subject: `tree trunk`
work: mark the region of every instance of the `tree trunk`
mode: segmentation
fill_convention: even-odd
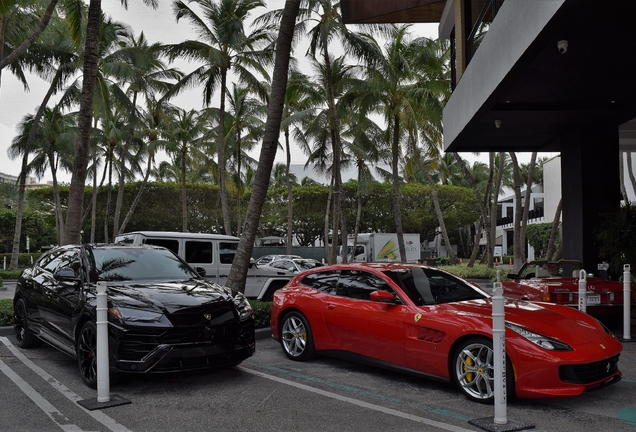
[[[287,192],[287,230],[286,253],[290,256],[292,251],[293,221],[293,200],[292,185],[290,175],[291,155],[290,150],[290,146],[289,129],[285,128],[286,161]]]
[[[627,166],[628,170],[628,174],[632,185],[632,189],[636,192],[636,179],[634,175],[633,167],[632,162],[632,153],[630,152],[626,152]],[[627,204],[629,200],[626,200]]]
[[[559,232],[560,219],[561,215],[562,207],[562,199],[560,199],[558,204],[552,224],[550,236],[547,248],[546,257],[548,261],[552,258],[554,246],[555,245],[557,236]]]
[[[362,183],[362,164],[365,162],[358,160],[358,180],[356,197],[357,201],[357,206],[356,219],[354,228],[353,243],[349,262],[355,262],[355,252],[357,245],[358,236],[360,223],[361,219],[362,203],[362,191],[361,187]],[[343,262],[347,262],[344,259],[347,254],[344,252],[348,249],[343,249],[343,258]]]
[[[329,57],[327,44],[325,44],[323,52],[325,63],[325,73],[327,77],[328,103],[331,130],[333,162],[332,167],[332,174],[334,181],[333,213],[332,217],[333,237],[336,243],[332,242],[332,248],[329,257],[329,264],[335,264],[337,260],[337,250],[339,234],[340,217],[342,198],[342,185],[340,168],[341,154],[339,119],[336,111],[335,92],[333,85],[331,66]],[[346,247],[346,239],[343,240]]]
[[[494,266],[493,253],[493,245],[491,244],[490,233],[491,229],[489,216],[484,202],[473,177],[464,160],[460,157],[458,153],[453,152],[453,156],[454,156],[473,189],[479,207],[484,228],[486,232],[487,244],[487,248],[485,256],[488,267],[491,268]],[[478,238],[481,236],[478,233]]]
[[[398,113],[394,117],[392,144],[392,173],[393,195],[393,201],[394,215],[396,223],[396,230],[400,257],[402,262],[406,262],[406,251],[404,243],[403,229],[401,216],[400,197],[400,181],[398,171],[399,143],[399,135],[400,123]]]
[[[521,193],[521,181],[518,161],[514,152],[509,152],[513,165],[513,187],[515,198],[515,211],[513,227],[514,233],[514,243],[513,247],[514,255],[514,263],[522,263],[524,260],[524,253],[525,245],[522,240],[521,236],[522,232],[521,228],[523,216]]]
[[[226,284],[234,291],[238,291],[244,293],[247,274],[257,230],[270,179],[271,172],[277,148],[286,90],[291,49],[296,18],[299,10],[300,0],[286,0],[280,25],[278,38],[276,44],[275,62],[265,131],[252,193],[246,215],[244,228]]]
[[[152,158],[149,154],[148,159],[147,169],[143,180],[141,184],[138,192],[134,199],[128,212],[125,218],[120,227],[118,234],[122,234],[131,218],[139,202],[147,184],[150,174],[152,163]]]
[[[183,143],[181,151],[181,189],[182,211],[182,232],[188,232],[188,225],[187,202],[187,194],[186,173],[186,169],[187,143]]]
[[[624,160],[623,156],[626,155],[626,152],[620,152],[619,157],[619,174],[621,193],[623,199],[626,205],[629,202],[628,196],[625,184],[625,179]]]
[[[231,219],[229,209],[226,184],[225,179],[226,168],[225,163],[224,145],[225,141],[225,126],[224,122],[225,116],[225,105],[226,89],[227,71],[225,68],[221,74],[221,90],[219,114],[219,119],[217,143],[217,155],[219,178],[219,186],[221,202],[222,213],[224,225],[224,230],[226,235],[232,235],[231,226]]]
[[[494,247],[496,244],[496,235],[497,215],[499,191],[500,191],[503,177],[503,173],[505,162],[505,154],[500,152],[499,155],[499,162],[497,176],[494,187],[491,190],[491,202],[490,216],[491,214],[490,223],[490,243],[494,249]],[[494,166],[494,156],[492,162]],[[491,155],[495,155],[492,152]],[[506,254],[505,250],[503,253]]]
[[[55,206],[55,214],[57,234],[57,239],[59,245],[61,242],[64,237],[64,218],[62,212],[60,197],[59,192],[59,188],[57,178],[57,167],[56,158],[53,151],[48,153],[49,164],[51,169],[52,179],[52,187]]]
[[[134,133],[135,129],[134,124],[131,119],[131,123],[129,126],[128,135],[122,150],[121,157],[119,163],[118,194],[117,192],[113,223],[113,236],[116,236],[119,231],[119,222],[125,188],[125,160],[134,137]],[[136,107],[137,99],[137,92],[133,92],[133,98],[132,105]]]
[[[526,182],[526,189],[524,199],[525,205],[523,211],[521,229],[520,237],[523,245],[522,251],[523,253],[523,261],[519,263],[519,266],[515,265],[515,271],[518,271],[526,260],[525,250],[527,225],[528,225],[529,211],[531,195],[532,190],[531,189],[533,181],[534,171],[536,164],[537,152],[533,152],[531,156],[531,160],[528,167],[528,172]]]
[[[69,193],[68,210],[63,244],[79,243],[81,233],[81,220],[83,205],[83,197],[89,159],[89,147],[91,131],[91,123],[93,112],[93,103],[97,72],[97,62],[99,51],[100,21],[101,13],[101,0],[90,0],[88,15],[87,29],[85,47],[82,93],[80,101],[78,124],[78,134]]]
[[[60,75],[59,68],[55,77],[48,89],[39,107],[33,120],[31,129],[28,136],[24,151],[19,179],[19,185],[18,200],[16,212],[16,220],[14,234],[13,246],[9,268],[15,270],[18,266],[18,260],[20,248],[20,244],[22,221],[25,199],[26,181],[26,177],[28,173],[28,158],[33,142],[35,138],[35,134],[41,119],[48,103],[55,91],[57,82]]]
[[[34,43],[47,27],[58,0],[51,0],[46,9],[37,28],[10,54],[6,57],[0,59],[0,71],[25,54],[30,46]]]
[[[333,234],[332,239],[331,246],[329,246],[329,240],[328,242],[329,234],[329,218],[333,193],[333,188],[334,180],[332,176],[328,190],[328,194],[326,206],[325,210],[324,229],[324,238],[325,256],[328,262],[331,255],[331,250],[334,246],[333,245]]]

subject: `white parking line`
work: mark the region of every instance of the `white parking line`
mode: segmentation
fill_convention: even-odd
[[[38,366],[25,356],[15,347],[11,343],[6,337],[0,337],[0,341],[10,350],[13,355],[68,399],[74,403],[87,414],[113,432],[133,432],[128,429],[111,418],[99,410],[89,410],[76,403],[83,399]],[[32,391],[44,401],[52,407],[49,402],[44,399],[32,388],[8,367],[3,362],[3,366],[25,384]],[[33,399],[25,390],[22,386],[16,383],[26,395]],[[13,380],[3,368],[2,372]],[[63,429],[71,431],[78,431],[81,429]],[[42,409],[36,400],[33,401]]]
[[[405,413],[392,409],[344,396],[305,385],[264,373],[246,368],[242,366],[235,367],[244,372],[307,391],[369,409],[427,425],[436,427],[440,429],[456,432],[473,432],[472,430],[463,428],[449,424],[440,422],[417,416]]]

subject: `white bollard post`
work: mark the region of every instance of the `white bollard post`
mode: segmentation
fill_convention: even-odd
[[[631,279],[630,265],[625,263],[624,267],[623,280],[624,311],[624,334],[623,339],[627,340],[631,339]]]
[[[586,271],[582,268],[579,273],[580,274],[578,282],[578,294],[579,298],[578,305],[578,309],[586,314],[586,292],[587,290]]]
[[[508,424],[507,413],[506,382],[505,328],[505,315],[503,291],[501,280],[500,269],[497,272],[497,282],[493,284],[492,310],[493,324],[494,381],[494,396],[495,414],[493,420],[495,424],[502,425]]]
[[[3,257],[3,270],[6,270],[6,257],[7,256]]]
[[[102,282],[97,282],[96,327],[97,325],[97,402],[104,403],[110,401],[109,377],[108,340],[108,327],[107,304],[106,285]]]

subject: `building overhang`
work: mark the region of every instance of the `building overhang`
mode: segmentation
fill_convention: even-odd
[[[459,81],[444,111],[444,146],[447,151],[471,152],[482,151],[530,151],[551,152],[560,151],[560,137],[572,130],[594,124],[614,125],[619,128],[622,148],[636,147],[636,124],[630,120],[636,118],[636,58],[633,54],[636,50],[636,2],[627,1],[603,3],[593,0],[554,0],[537,2],[524,0],[506,0]],[[567,52],[559,53],[558,42],[568,40]]]
[[[394,0],[390,1],[384,0],[341,0],[341,9],[343,20],[346,24],[387,23],[439,23],[445,6],[446,0]]]

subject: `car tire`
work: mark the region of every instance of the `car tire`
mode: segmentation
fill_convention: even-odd
[[[283,350],[287,357],[296,361],[303,361],[311,359],[315,356],[315,349],[312,331],[308,321],[302,313],[296,312],[290,312],[283,317],[280,328],[280,339]]]
[[[97,388],[97,358],[96,354],[97,348],[97,329],[95,324],[91,321],[86,321],[81,328],[76,341],[76,353],[80,375],[87,386],[94,389]]]
[[[40,346],[42,341],[30,331],[27,315],[27,310],[25,301],[21,298],[19,298],[14,305],[14,328],[16,339],[16,345],[21,348],[30,348]]]
[[[452,368],[451,375],[455,383],[468,399],[478,402],[490,404],[494,402],[494,355],[491,340],[480,337],[466,339],[455,351],[452,360]],[[510,398],[514,397],[515,390],[514,381],[514,373],[512,363],[506,357],[506,396]]]

